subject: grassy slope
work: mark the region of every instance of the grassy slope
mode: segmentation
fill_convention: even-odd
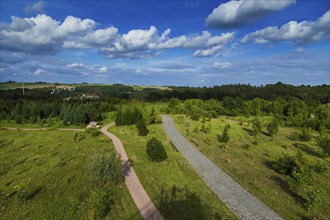
[[[112,147],[109,140],[105,137],[91,137],[91,134],[82,133],[86,137],[78,143],[73,143],[73,131],[6,131],[0,130],[0,204],[1,210],[0,215],[0,219],[87,219],[88,215],[91,210],[89,200],[91,190],[89,182],[87,168],[90,161],[90,155],[100,147],[105,146]],[[109,219],[140,219],[138,212],[129,194],[125,184],[117,186],[114,190],[115,203],[112,208],[109,215]],[[27,201],[22,201],[19,196],[22,192],[29,195]],[[14,140],[13,144],[10,143]]]
[[[210,122],[212,129],[209,134],[199,132],[195,134],[191,131],[198,125],[201,129],[201,122],[195,122],[186,117],[177,115],[173,117],[179,130],[190,140],[194,141],[197,148],[227,173],[241,185],[278,213],[287,219],[299,219],[312,215],[312,213],[307,213],[303,206],[304,200],[290,191],[287,186],[283,177],[275,172],[271,167],[272,162],[285,153],[294,155],[298,152],[297,148],[292,145],[296,143],[302,144],[302,153],[310,160],[315,162],[319,161],[326,164],[328,171],[321,175],[315,175],[315,187],[322,190],[321,199],[321,204],[313,213],[323,219],[327,219],[330,215],[330,210],[326,207],[330,207],[330,199],[326,196],[330,194],[330,188],[329,184],[330,174],[330,163],[329,159],[319,159],[320,150],[313,141],[306,143],[292,140],[297,131],[292,128],[280,128],[279,132],[273,140],[266,134],[266,129],[263,130],[264,134],[260,134],[257,138],[258,145],[251,144],[256,140],[250,133],[250,129],[246,123],[242,126],[233,118],[229,119],[222,116],[218,119],[214,119]],[[231,138],[225,150],[220,149],[216,134],[221,134],[226,123],[231,125],[230,134]],[[188,136],[186,133],[186,123],[190,123],[190,131]],[[250,144],[250,149],[244,149],[244,144]]]
[[[142,184],[153,201],[163,215],[167,219],[219,219],[220,215],[224,219],[234,219],[236,218],[202,181],[184,158],[177,152],[173,149],[165,135],[160,124],[148,126],[149,134],[145,137],[138,136],[136,126],[111,127],[110,131],[117,135],[122,141],[129,157],[133,162],[134,169],[139,177]],[[151,137],[155,137],[162,141],[168,154],[168,159],[162,162],[154,163],[149,161],[145,149],[146,143]]]

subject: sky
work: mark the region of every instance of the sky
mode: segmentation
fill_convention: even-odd
[[[0,27],[0,81],[34,82],[39,81],[66,83],[116,83],[140,85],[210,86],[226,84],[239,84],[263,85],[279,82],[296,85],[315,85],[330,84],[330,0],[252,0],[218,1],[209,0],[197,1],[80,1],[76,0],[66,1],[53,0],[35,1],[1,0]]]

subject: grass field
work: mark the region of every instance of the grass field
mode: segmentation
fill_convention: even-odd
[[[92,137],[90,133],[80,132],[82,138],[78,144],[73,141],[73,131],[58,131],[54,130],[40,131],[10,131],[2,129],[0,133],[0,219],[93,219],[91,214],[95,212],[92,197],[93,190],[90,183],[89,170],[92,155],[103,147],[113,148],[111,141],[104,136]],[[111,204],[110,211],[105,219],[141,219],[140,215],[132,200],[124,183],[111,188],[111,191],[113,200]]]
[[[50,87],[55,87],[55,84],[33,83],[26,82],[25,84],[24,82],[24,88],[29,89],[43,88]],[[0,90],[6,90],[10,89],[23,88],[23,83],[0,83]]]
[[[329,219],[330,215],[330,187],[329,183],[330,177],[330,159],[320,158],[321,153],[314,141],[304,142],[296,140],[298,130],[293,128],[281,127],[278,133],[273,139],[269,136],[264,128],[261,134],[255,139],[250,128],[247,123],[240,125],[239,121],[248,119],[240,118],[231,118],[222,116],[205,123],[210,129],[209,134],[199,131],[203,123],[190,120],[191,119],[184,116],[176,115],[171,117],[173,117],[179,130],[204,154],[228,174],[242,186],[286,219],[308,219],[315,215],[320,219]],[[314,163],[318,162],[327,167],[327,172],[320,174],[315,174],[313,186],[321,191],[320,198],[321,204],[314,210],[308,213],[304,205],[305,199],[289,190],[284,178],[272,169],[272,163],[284,153],[294,155],[299,151],[310,161]],[[217,135],[222,133],[225,123],[231,126],[229,133],[231,138],[225,149],[219,147],[220,144],[217,139]],[[189,134],[187,134],[187,125],[189,122]],[[263,117],[264,121],[270,120]]]
[[[198,220],[203,219],[237,219],[216,196],[202,181],[188,163],[171,145],[164,133],[161,124],[148,125],[149,133],[146,137],[138,136],[136,126],[111,127],[109,130],[119,137],[122,141],[129,158],[133,161],[133,166],[142,184],[152,200],[166,219],[194,219]],[[146,142],[153,137],[156,137],[164,144],[168,157],[165,161],[159,162],[150,162],[147,157],[146,150]]]

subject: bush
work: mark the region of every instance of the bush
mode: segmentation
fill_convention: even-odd
[[[228,124],[226,125],[225,125],[222,135],[218,135],[218,141],[223,143],[227,143],[230,139],[229,131],[230,127],[230,125]]]
[[[121,161],[118,155],[114,150],[110,150],[106,148],[102,149],[104,150],[101,150],[92,157],[92,168],[91,166],[92,172],[92,181],[94,185],[101,186],[111,183],[114,184],[118,184],[124,182],[123,168],[122,167]]]
[[[147,135],[149,131],[144,120],[142,118],[137,124],[138,134],[141,136],[145,136]]]
[[[305,127],[301,129],[301,133],[299,135],[299,139],[302,141],[307,141],[311,140],[311,138],[310,129],[309,129]]]
[[[92,217],[94,217],[91,219],[103,219],[107,214],[110,210],[111,206],[114,202],[113,200],[113,196],[110,190],[108,189],[101,188],[94,191],[92,191],[90,199],[90,205],[93,211]]]
[[[152,161],[156,162],[165,160],[167,158],[167,154],[163,145],[159,140],[153,137],[153,138],[149,140],[146,146],[146,150],[149,160]]]
[[[277,118],[273,118],[272,122],[268,124],[267,129],[270,135],[273,136],[278,132],[279,128],[279,120]]]
[[[262,128],[262,124],[259,118],[257,117],[255,117],[252,121],[252,127],[254,136],[258,135],[261,131]]]
[[[99,136],[101,133],[101,131],[97,130],[93,130],[91,133],[92,136],[95,137]]]
[[[319,147],[321,148],[325,156],[329,156],[330,154],[330,136],[323,136],[325,137],[320,137],[317,142],[318,142]]]

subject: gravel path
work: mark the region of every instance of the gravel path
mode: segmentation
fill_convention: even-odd
[[[173,120],[169,116],[163,115],[163,127],[168,137],[175,146],[189,162],[203,180],[234,213],[241,219],[266,220],[266,219],[273,220],[282,218],[244,189],[230,177],[198,150],[181,134],[175,126]]]
[[[119,138],[107,131],[109,127],[113,125],[114,123],[104,126],[100,131],[112,140],[117,151],[120,155],[121,159],[123,163],[125,175],[125,182],[130,193],[132,197],[144,220],[162,220],[164,219],[158,210],[154,205],[150,199],[148,195],[141,184],[134,170],[131,166],[124,148]]]

